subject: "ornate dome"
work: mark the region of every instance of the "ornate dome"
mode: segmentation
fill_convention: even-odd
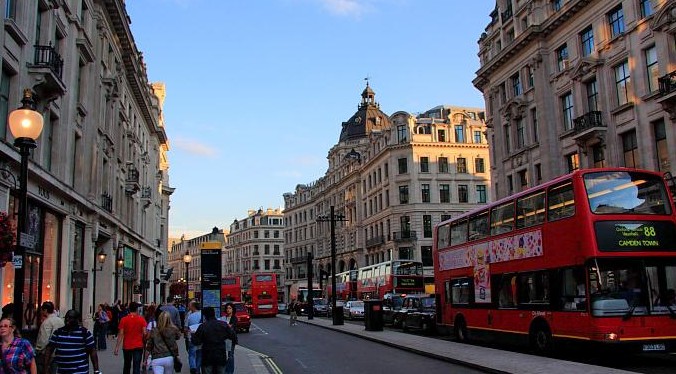
[[[367,83],[366,87],[361,94],[362,100],[358,107],[358,111],[347,121],[342,123],[342,128],[339,141],[341,142],[366,137],[373,130],[381,130],[390,127],[391,124],[388,116],[380,110],[380,106],[375,100],[375,93]]]

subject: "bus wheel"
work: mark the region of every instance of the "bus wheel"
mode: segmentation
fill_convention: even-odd
[[[538,354],[543,355],[547,354],[551,352],[552,346],[552,335],[550,330],[546,323],[541,322],[536,324],[531,328],[530,335],[530,344],[532,349]]]
[[[469,338],[467,329],[467,325],[463,317],[458,317],[454,325],[454,331],[455,339],[456,341],[465,343],[469,341]]]

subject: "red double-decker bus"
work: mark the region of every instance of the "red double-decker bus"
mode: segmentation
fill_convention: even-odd
[[[673,296],[676,285],[676,220],[672,198],[662,175],[654,172],[623,168],[602,168],[577,171],[439,224],[434,229],[435,282],[440,298],[437,317],[439,326],[454,330],[457,340],[477,339],[498,334],[528,343],[538,352],[549,352],[555,343],[564,340],[603,343],[617,347],[622,345],[642,351],[667,351],[676,349],[676,301]]]
[[[253,316],[275,316],[278,312],[278,302],[277,281],[277,277],[275,273],[258,273],[252,274],[250,291],[251,295],[251,310]]]
[[[357,294],[357,284],[358,270],[350,270],[336,274],[336,294],[337,300],[348,300],[356,298]],[[329,278],[329,283],[327,286],[327,294],[330,301],[333,294],[332,286]]]
[[[386,293],[424,293],[424,289],[423,266],[421,262],[410,260],[391,260],[363,267],[358,270],[357,281],[357,299],[383,299]]]
[[[242,298],[242,293],[241,289],[240,278],[236,276],[224,276],[221,281],[221,298],[222,302],[240,302]]]

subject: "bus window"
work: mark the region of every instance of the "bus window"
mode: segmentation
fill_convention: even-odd
[[[498,290],[499,299],[498,297],[498,306],[501,308],[516,308],[516,290],[517,286],[516,279],[516,275],[512,274],[508,274],[500,276],[500,281],[498,285],[499,289]]]
[[[448,247],[450,244],[450,224],[444,224],[446,225],[442,225],[437,228],[437,248],[442,249]]]
[[[591,210],[596,214],[612,214],[629,213],[652,214],[670,214],[671,210],[666,190],[662,178],[642,173],[630,172],[596,172],[584,174],[584,182]]]
[[[545,191],[541,191],[536,193],[517,199],[516,205],[517,217],[516,225],[517,229],[525,228],[543,223],[545,216]]]
[[[584,271],[580,268],[569,268],[561,270],[560,291],[561,301],[559,309],[568,310],[586,310],[587,307],[586,302],[587,291],[586,290]]]
[[[513,230],[514,220],[514,209],[513,202],[511,201],[493,208],[491,211],[491,235],[498,235],[504,233],[509,232]]]
[[[456,245],[464,243],[467,241],[467,220],[463,220],[451,226],[451,244]]]
[[[484,211],[477,215],[470,218],[469,221],[469,241],[478,240],[487,237],[489,234],[488,211]]]
[[[547,271],[539,271],[534,273],[520,274],[518,286],[519,294],[519,304],[549,304],[550,287],[549,274]]]
[[[548,202],[548,221],[553,221],[573,216],[575,213],[575,206],[572,182],[566,182],[566,183],[553,187],[549,189],[547,198]]]
[[[451,300],[451,304],[469,304],[470,300],[472,280],[468,278],[464,278],[462,279],[457,279],[452,281],[451,292],[449,299],[447,295],[447,300]]]

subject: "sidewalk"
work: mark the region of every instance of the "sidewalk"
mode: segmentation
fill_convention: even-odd
[[[235,372],[239,374],[269,374],[270,372],[264,362],[268,357],[257,352],[248,349],[238,344],[235,349]],[[111,338],[107,340],[108,350],[98,352],[99,366],[103,374],[115,374],[122,373],[123,367],[123,357],[121,351],[119,356],[114,356],[113,352],[115,344],[115,340]],[[185,346],[184,341],[180,340],[178,345],[180,358],[183,364],[183,368],[181,374],[190,372],[188,364],[188,357]],[[90,364],[91,372],[94,371]]]
[[[340,332],[408,351],[413,353],[495,373],[547,374],[629,374],[633,372],[556,359],[507,351],[431,338],[423,336],[387,330],[379,331],[366,331],[364,324],[353,324],[349,323],[334,326],[331,319],[323,318],[315,318],[308,320],[307,316],[302,317],[298,316],[298,322],[304,323]],[[278,314],[277,318],[289,319],[289,315]]]

